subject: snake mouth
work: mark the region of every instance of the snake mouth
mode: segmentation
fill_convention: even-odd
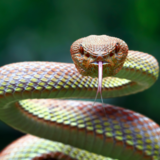
[[[98,66],[99,62],[100,61],[94,61],[96,62],[91,62],[91,64],[94,64]],[[110,64],[108,63],[110,62],[103,61],[102,60],[102,65]]]

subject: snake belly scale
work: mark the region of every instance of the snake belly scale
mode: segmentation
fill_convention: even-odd
[[[84,72],[80,74],[74,64],[50,62],[22,62],[6,65],[0,68],[0,119],[10,126],[23,132],[31,134],[24,137],[14,142],[0,153],[0,159],[5,160],[9,159],[14,160],[22,159],[27,160],[31,159],[35,160],[42,159],[46,160],[51,159],[79,159],[96,160],[116,158],[126,160],[141,160],[145,159],[160,160],[160,128],[154,121],[140,114],[133,111],[110,105],[104,104],[105,114],[101,103],[96,103],[93,107],[93,102],[89,102],[72,100],[58,100],[61,99],[86,99],[95,97],[98,85],[98,80],[94,77],[97,73],[93,76],[86,76]],[[137,51],[128,51],[128,54],[120,69],[116,71],[114,75],[104,76],[101,87],[103,98],[107,98],[123,96],[136,93],[151,87],[158,77],[159,69],[157,60],[151,55]],[[80,51],[86,44],[80,46]],[[105,71],[110,74],[109,70]],[[115,51],[118,49],[115,46]],[[108,53],[112,56],[111,52]]]

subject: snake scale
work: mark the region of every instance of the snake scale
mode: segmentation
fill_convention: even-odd
[[[107,98],[123,96],[136,93],[151,87],[158,77],[159,69],[157,60],[151,55],[137,51],[129,51],[126,43],[120,39],[103,35],[99,36],[92,35],[78,40],[73,43],[71,47],[71,55],[75,64],[50,62],[23,62],[6,65],[0,68],[0,119],[14,128],[32,135],[27,135],[15,141],[5,148],[0,154],[0,160],[60,160],[64,159],[69,160],[108,160],[112,159],[129,160],[160,160],[160,126],[150,119],[140,114],[130,110],[119,107],[106,104],[94,103],[89,101],[73,100],[76,99],[83,99],[94,98],[99,87],[103,98]],[[102,65],[103,78],[102,83],[98,83],[98,67]]]

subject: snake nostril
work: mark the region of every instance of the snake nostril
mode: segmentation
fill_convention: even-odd
[[[97,57],[97,55],[92,55],[92,56],[95,60]]]
[[[112,52],[108,55],[111,57],[114,55]]]
[[[87,53],[84,55],[89,58],[91,56],[89,55],[91,54]]]

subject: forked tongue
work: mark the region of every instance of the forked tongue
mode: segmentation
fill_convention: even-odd
[[[100,95],[103,107],[104,108],[102,94],[102,85],[103,71],[103,65],[102,61],[99,61],[98,64],[98,87],[95,99],[93,105],[93,107],[95,103],[98,95],[99,92],[100,94]],[[105,108],[104,111],[105,113]]]
[[[101,93],[99,94],[102,95],[101,88],[102,88],[102,84],[103,70],[103,65],[101,61],[99,62],[98,63],[98,88],[97,93]]]

